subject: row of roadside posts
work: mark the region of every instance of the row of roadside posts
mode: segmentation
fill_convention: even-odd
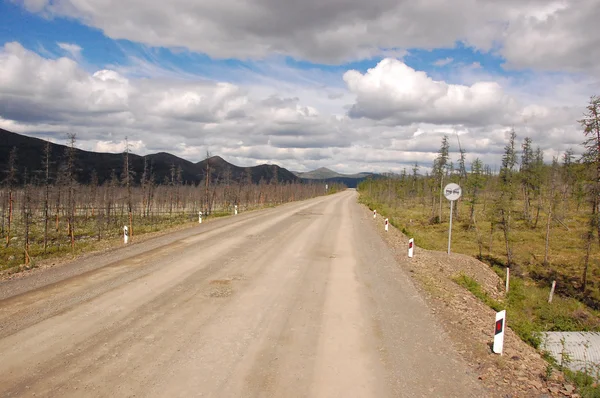
[[[128,244],[129,238],[129,230],[128,226],[124,226],[123,229],[123,238],[124,244]],[[201,210],[198,213],[198,223],[202,225],[202,218],[203,214]],[[234,215],[238,215],[238,205],[234,205]]]
[[[493,353],[502,355],[503,351],[505,327],[506,323],[506,310],[504,310],[496,313],[493,347]],[[458,184],[450,183],[444,189],[444,195],[450,203],[450,213],[448,239],[448,256],[451,252],[452,226],[453,220],[453,212],[454,202],[460,198],[462,194],[462,189]],[[414,239],[410,238],[408,242],[408,257],[413,259],[414,253]],[[389,218],[384,218],[384,228],[387,233],[389,230]],[[506,290],[508,293],[509,279],[508,268],[507,271]],[[373,218],[376,219],[377,215],[377,210],[373,210]]]

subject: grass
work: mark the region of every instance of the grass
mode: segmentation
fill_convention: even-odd
[[[570,219],[562,221],[565,225],[553,223],[550,238],[550,262],[543,265],[545,242],[545,228],[534,230],[522,220],[514,220],[511,241],[515,263],[512,268],[509,292],[503,301],[494,300],[476,280],[464,274],[454,275],[453,280],[468,290],[481,301],[496,311],[507,309],[507,324],[524,341],[538,349],[542,342],[542,331],[600,331],[600,269],[594,265],[600,263],[600,252],[595,244],[591,257],[591,270],[588,276],[590,282],[588,291],[582,296],[579,286],[582,273],[583,244],[581,236],[584,232],[586,220],[584,215],[573,214]],[[447,249],[449,202],[445,202],[443,219],[440,224],[430,219],[431,207],[415,201],[396,206],[376,201],[361,190],[360,202],[389,218],[391,224],[410,238],[414,238],[416,244],[425,249],[443,251]],[[476,210],[479,231],[470,227],[461,216],[467,214],[468,208],[462,204],[454,221],[452,236],[452,251],[473,256],[485,262],[505,281],[506,267],[504,238],[499,228],[490,235],[490,223],[485,221],[485,212],[480,205]],[[553,367],[562,370],[569,381],[576,385],[581,397],[600,397],[600,372],[574,372],[550,361],[547,373],[551,375]],[[552,280],[557,280],[557,289],[552,303],[547,303]],[[540,223],[544,224],[545,215],[541,214]]]
[[[122,242],[122,227],[128,223],[127,215],[122,215],[113,219],[108,226],[105,220],[101,225],[100,236],[97,219],[92,217],[78,216],[75,222],[75,244],[72,250],[70,239],[67,235],[67,228],[66,219],[60,219],[58,232],[53,221],[49,224],[48,245],[45,252],[43,246],[43,234],[44,224],[42,219],[34,219],[30,228],[30,246],[29,255],[32,261],[28,267],[24,266],[24,232],[19,224],[11,231],[11,239],[8,247],[2,242],[0,249],[0,271],[8,269],[10,274],[37,267],[36,263],[41,260],[59,258],[67,256],[75,256],[83,253],[106,248],[107,245],[116,245]],[[129,235],[134,241],[137,236],[160,231],[168,230],[181,225],[197,223],[197,215],[189,213],[174,213],[170,215],[154,215],[150,217],[134,217],[133,224],[133,232]],[[209,218],[223,217],[232,214],[229,212],[214,212]],[[205,215],[203,221],[208,220]]]
[[[464,287],[484,303],[496,311],[501,311],[505,309],[504,304],[500,302],[495,300],[491,297],[483,290],[478,282],[472,278],[462,273],[452,278],[456,283]]]
[[[561,368],[562,372],[565,374],[565,378],[572,383],[577,387],[578,392],[582,398],[600,398],[600,375],[597,371],[593,373],[580,371],[574,372],[570,370],[565,368]]]
[[[504,303],[490,297],[476,280],[460,272],[451,279],[468,290],[476,297],[495,311],[507,310],[507,324],[523,340],[535,348],[539,348],[542,342],[541,331],[569,331],[598,330],[598,320],[588,317],[582,304],[573,299],[557,298],[558,302],[547,303],[547,292],[535,287],[527,286],[522,279],[511,279],[509,293]],[[542,352],[543,358],[549,361],[545,375],[549,379],[555,369],[562,371],[568,381],[575,385],[580,395],[585,398],[600,398],[600,368],[591,365],[586,371],[573,371],[567,368],[564,363],[559,363],[546,352]]]
[[[28,266],[24,266],[25,261],[24,246],[24,228],[20,212],[15,213],[15,220],[11,228],[11,237],[9,246],[5,247],[5,241],[0,241],[0,271],[7,271],[13,273],[37,267],[36,263],[42,260],[73,256],[122,244],[123,234],[123,226],[129,224],[127,212],[116,210],[111,216],[111,222],[107,223],[105,218],[99,220],[90,214],[78,214],[75,219],[75,243],[72,249],[67,229],[67,220],[65,216],[60,217],[58,230],[53,217],[48,223],[48,245],[44,251],[44,224],[42,215],[38,214],[32,218],[30,226],[30,244],[29,255],[31,262]],[[134,214],[132,230],[129,237],[135,242],[136,237],[150,233],[167,230],[187,224],[193,225],[198,223],[198,215],[196,211],[175,211],[171,213],[167,212],[155,213],[147,217]],[[208,216],[202,215],[203,222],[209,219],[233,215],[233,207],[229,210],[215,210]],[[277,203],[266,202],[245,208],[244,211],[277,207]],[[336,184],[332,184],[331,189],[342,189]]]
[[[576,297],[591,307],[600,310],[600,246],[594,244],[591,255],[588,288],[584,294],[581,290],[581,281],[583,272],[584,244],[582,237],[586,227],[586,216],[573,212],[561,224],[557,222],[553,223],[550,238],[549,263],[544,264],[545,239],[545,214],[540,214],[540,224],[538,229],[534,229],[515,216],[511,232],[511,243],[513,255],[513,263],[511,270],[515,276],[519,275],[544,288],[549,288],[553,280],[557,281],[557,295]],[[445,201],[442,223],[436,223],[431,220],[431,205],[423,204],[417,200],[405,201],[394,206],[376,201],[361,190],[360,202],[390,218],[390,223],[408,236],[415,239],[416,244],[425,249],[443,251],[447,250],[448,230],[449,202]],[[490,234],[491,225],[486,216],[487,209],[480,205],[476,208],[477,229],[470,227],[467,221],[468,207],[466,203],[461,203],[455,213],[452,235],[452,251],[473,256],[491,265],[506,267],[506,250],[502,231],[498,227]]]

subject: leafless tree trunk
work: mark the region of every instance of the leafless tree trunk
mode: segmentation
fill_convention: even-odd
[[[8,188],[8,219],[6,237],[6,247],[9,247],[10,241],[11,228],[13,221],[13,203],[14,187],[17,180],[17,148],[14,146],[9,155],[7,175],[5,182]]]
[[[557,199],[556,196],[557,185],[558,171],[558,160],[554,158],[551,172],[550,177],[548,196],[548,207],[547,214],[546,231],[545,246],[544,261],[544,265],[548,265],[550,233],[551,231],[551,223],[554,216]]]
[[[24,261],[25,265],[30,265],[30,223],[31,201],[31,189],[30,184],[27,180],[27,169],[24,172],[24,194],[22,204],[24,228]]]
[[[587,287],[588,279],[588,274],[592,245],[594,238],[594,232],[596,229],[596,217],[595,217],[597,205],[597,199],[593,199],[591,203],[593,208],[592,211],[592,216],[589,221],[589,228],[586,234],[586,254],[584,260],[584,269],[582,277],[582,292],[585,293]]]
[[[51,142],[47,141],[44,150],[44,171],[45,175],[44,186],[44,253],[48,252],[47,251],[48,243],[48,235],[49,213],[49,207],[50,185],[50,164],[51,148],[50,143]]]
[[[134,234],[133,227],[133,215],[132,192],[132,186],[134,174],[131,169],[129,156],[130,152],[130,148],[129,146],[128,139],[126,136],[126,147],[124,153],[124,163],[123,168],[122,181],[125,186],[127,190],[127,208],[128,214],[129,236],[131,240]]]
[[[75,173],[75,150],[76,134],[73,133],[68,134],[69,141],[69,145],[66,151],[66,169],[68,185],[68,196],[67,200],[68,210],[68,234],[70,238],[72,251],[74,251],[75,243],[75,221],[76,213],[75,204],[76,206],[75,189],[76,180]]]

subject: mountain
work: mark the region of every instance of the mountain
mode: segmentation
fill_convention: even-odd
[[[357,179],[362,179],[366,178],[371,175],[374,175],[374,173],[369,173],[365,172],[354,174],[343,174],[339,173],[327,168],[324,167],[308,172],[293,172],[297,177],[304,179],[316,179],[321,180],[338,178]]]
[[[342,183],[351,188],[355,188],[361,182],[370,176],[374,178],[380,178],[380,175],[372,173],[344,174],[339,173],[324,167],[308,172],[293,172],[296,176],[304,180],[309,180],[313,181],[318,180],[327,183]]]
[[[277,176],[277,180],[281,182],[289,182],[300,181],[300,179],[291,172],[276,165],[269,165],[265,164],[246,168],[233,165],[218,156],[214,156],[209,159],[196,163],[196,167],[200,169],[200,173],[203,179],[206,174],[206,165],[209,161],[209,168],[216,171],[211,171],[212,179],[218,178],[221,180],[228,178],[228,173],[230,173],[230,179],[237,181],[247,181],[250,175],[253,182],[258,184],[261,180],[268,182]]]
[[[341,175],[334,171],[324,167],[308,172],[295,172],[294,174],[301,178],[306,179],[324,179],[340,177]]]
[[[261,181],[270,182],[276,175],[278,182],[296,182],[301,180],[288,170],[275,165],[260,165],[246,168],[236,166],[217,156],[195,163],[189,161],[168,153],[162,152],[143,156],[130,153],[129,157],[131,169],[135,171],[135,180],[139,182],[142,176],[145,162],[148,168],[152,168],[155,182],[160,183],[170,180],[172,170],[181,170],[181,177],[184,182],[197,184],[205,178],[208,162],[211,181],[222,181],[228,178],[232,181],[247,181],[250,175],[253,183],[257,183]],[[36,138],[26,136],[0,129],[0,182],[4,181],[8,167],[9,155],[13,147],[17,148],[17,164],[19,179],[19,183],[23,183],[23,177],[26,169],[28,177],[42,176],[44,153],[46,141]],[[124,157],[122,153],[100,153],[75,149],[75,164],[77,179],[80,183],[90,183],[92,171],[96,172],[100,184],[110,179],[113,172],[120,178],[123,169]],[[54,176],[64,161],[64,154],[68,146],[50,143],[51,157],[51,172]]]

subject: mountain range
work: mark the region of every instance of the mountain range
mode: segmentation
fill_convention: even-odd
[[[339,173],[327,168],[323,167],[321,168],[307,172],[298,172],[292,171],[292,173],[301,178],[306,179],[317,179],[321,180],[324,179],[343,178],[358,179],[363,178],[367,178],[375,173],[366,173],[366,172],[355,174],[343,174]]]
[[[363,173],[352,175],[344,175],[325,168],[321,168],[310,172],[292,172],[277,165],[266,164],[250,167],[240,167],[232,164],[217,155],[195,163],[165,152],[142,156],[129,153],[130,167],[135,173],[134,179],[139,182],[142,176],[145,162],[154,175],[154,182],[161,183],[171,180],[173,170],[179,170],[183,182],[196,184],[203,180],[207,173],[208,162],[211,181],[222,181],[226,179],[233,181],[248,181],[251,177],[252,183],[271,182],[275,177],[280,182],[300,182],[304,181],[341,182],[350,187],[355,187],[361,180],[377,174]],[[42,174],[46,141],[0,129],[0,181],[4,181],[8,169],[9,155],[12,148],[17,147],[18,182],[22,183],[26,171],[29,178]],[[81,183],[90,183],[94,171],[100,184],[110,180],[113,174],[120,178],[124,165],[124,153],[101,153],[75,149],[75,165],[77,180]],[[54,176],[65,159],[67,146],[58,144],[50,143],[51,159],[51,172]]]
[[[292,173],[303,180],[320,180],[330,182],[335,182],[342,183],[349,187],[353,188],[356,187],[359,182],[370,177],[375,178],[381,177],[380,175],[373,173],[366,173],[366,172],[355,174],[342,174],[327,168],[323,167],[321,168],[307,172],[297,172],[293,171]]]

